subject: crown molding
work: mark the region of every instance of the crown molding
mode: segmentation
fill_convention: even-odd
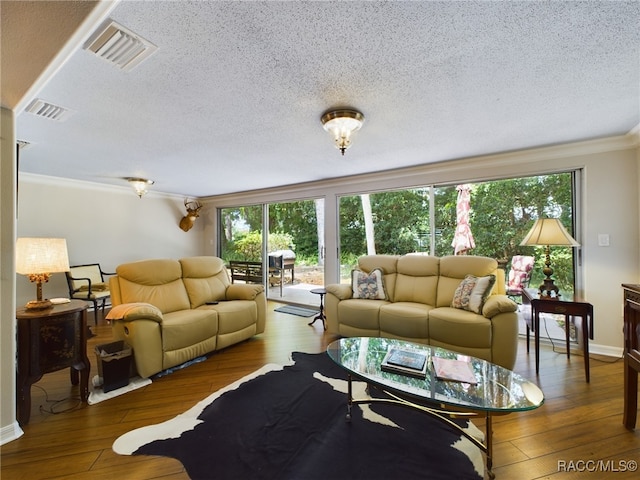
[[[636,146],[640,146],[640,123],[630,130],[628,134],[632,139],[635,143]]]
[[[640,129],[637,127],[625,135],[506,152],[496,154],[447,160],[415,166],[296,184],[266,189],[254,190],[202,197],[201,201],[214,203],[221,206],[234,205],[240,201],[245,204],[282,201],[285,197],[288,201],[294,199],[301,200],[325,197],[330,192],[335,191],[338,184],[346,187],[339,189],[341,194],[356,194],[367,191],[378,190],[381,183],[388,189],[425,185],[425,177],[429,178],[431,183],[454,182],[458,180],[479,181],[490,178],[497,178],[495,172],[507,167],[512,171],[514,166],[524,166],[519,172],[524,175],[539,173],[542,162],[616,151],[639,148],[638,133]],[[543,170],[548,173],[553,170],[546,164]],[[485,173],[481,174],[477,173],[479,163]],[[469,177],[471,169],[477,172]],[[557,169],[564,172],[566,167]]]
[[[74,188],[94,191],[100,191],[120,194],[135,195],[130,185],[123,180],[127,184],[119,185],[107,184],[83,180],[73,179],[23,172],[19,172],[19,182],[26,182],[36,184],[70,188]],[[145,199],[154,197],[161,198],[178,199],[182,202],[185,196],[174,194],[161,192],[154,190],[150,190],[144,196]]]

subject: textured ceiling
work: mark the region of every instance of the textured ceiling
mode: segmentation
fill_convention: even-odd
[[[32,143],[20,156],[20,171],[122,185],[121,177],[142,176],[155,180],[154,190],[192,196],[204,196],[290,184],[494,153],[624,134],[640,123],[640,2],[560,2],[313,2],[123,1],[114,8],[109,17],[158,46],[156,53],[134,69],[124,73],[80,47],[36,96],[76,112],[67,121],[58,123],[23,112],[17,118],[18,138]],[[321,126],[320,117],[328,108],[350,106],[365,114],[365,126],[354,136],[353,145],[343,158]]]

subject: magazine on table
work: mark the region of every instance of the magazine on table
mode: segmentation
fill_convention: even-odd
[[[423,378],[426,376],[427,362],[427,354],[424,352],[396,347],[390,347],[381,365],[381,369],[385,371],[404,374]]]
[[[470,362],[462,360],[441,358],[442,357],[432,357],[432,361],[436,377],[440,380],[454,381],[476,385],[477,381]]]

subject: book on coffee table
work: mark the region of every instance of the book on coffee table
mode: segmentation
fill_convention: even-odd
[[[472,368],[470,362],[462,360],[441,358],[439,357],[432,357],[432,361],[436,377],[440,380],[453,381],[472,384],[478,384]]]
[[[404,374],[423,378],[426,376],[427,362],[427,354],[416,350],[411,350],[395,347],[390,347],[381,364],[381,369],[385,371]]]

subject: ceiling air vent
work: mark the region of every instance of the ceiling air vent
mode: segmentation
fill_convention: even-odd
[[[64,121],[75,112],[66,108],[52,104],[41,99],[35,99],[30,103],[26,109],[26,111],[35,115],[60,122]]]
[[[115,22],[111,21],[103,28],[95,32],[84,48],[105,60],[123,70],[128,71],[132,69],[157,50],[156,46],[141,37]]]

